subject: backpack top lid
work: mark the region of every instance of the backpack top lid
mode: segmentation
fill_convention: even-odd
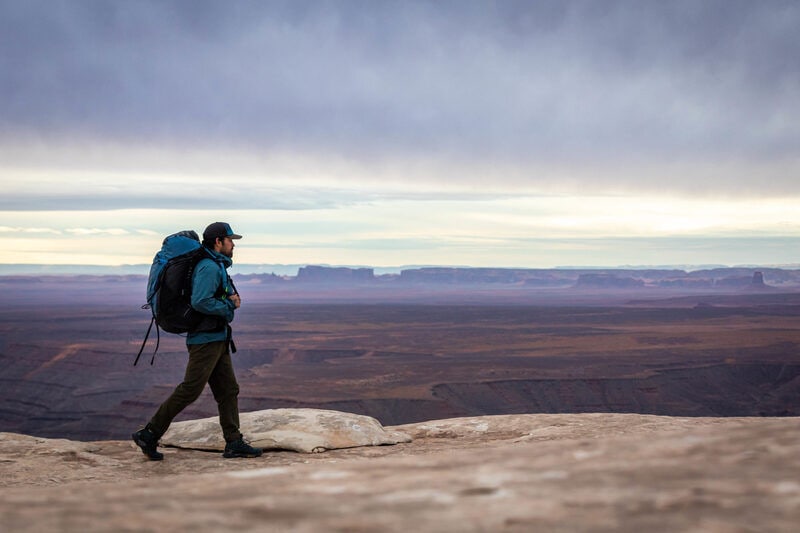
[[[182,231],[172,234],[166,237],[162,242],[162,248],[168,244],[168,241],[182,242],[185,239],[175,239],[181,237],[194,241],[200,242],[200,239],[197,233],[193,230],[182,230]]]

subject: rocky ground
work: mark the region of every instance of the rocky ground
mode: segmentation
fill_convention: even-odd
[[[624,414],[559,414],[555,415],[512,415],[453,419],[391,427],[412,436],[413,442],[389,446],[361,447],[311,454],[272,450],[257,459],[224,459],[217,453],[164,447],[165,461],[149,463],[132,443],[119,441],[79,442],[0,433],[0,523],[3,531],[409,531],[796,531],[800,520],[800,421],[796,418],[682,418]]]

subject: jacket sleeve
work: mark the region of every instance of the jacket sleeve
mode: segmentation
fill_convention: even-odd
[[[223,271],[223,267],[211,260],[202,260],[197,265],[193,277],[191,305],[196,311],[209,315],[222,316],[228,322],[233,321],[235,305],[228,299],[226,292],[215,298],[223,281],[223,276],[227,277]],[[228,289],[226,283],[223,289]]]

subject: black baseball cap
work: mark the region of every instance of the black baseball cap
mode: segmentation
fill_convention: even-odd
[[[207,227],[203,233],[203,240],[213,240],[217,238],[223,238],[228,237],[232,239],[241,239],[242,235],[235,234],[228,223],[220,222],[214,222]]]

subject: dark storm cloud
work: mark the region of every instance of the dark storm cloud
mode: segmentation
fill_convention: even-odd
[[[616,1],[382,2],[360,1],[314,2],[6,1],[0,3],[0,135],[7,139],[17,136],[101,138],[137,142],[225,144],[266,151],[278,149],[337,154],[356,159],[411,156],[506,162],[522,165],[532,161],[614,161],[631,157],[657,160],[735,158],[754,160],[800,157],[800,4],[794,1]],[[784,188],[794,188],[794,178],[787,176]]]

